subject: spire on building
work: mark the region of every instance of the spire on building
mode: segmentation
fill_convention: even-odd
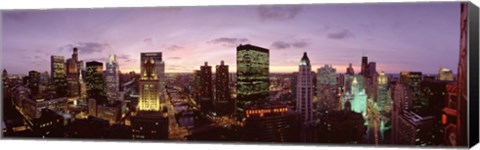
[[[304,52],[303,56],[300,62],[300,65],[305,65],[310,66],[310,62],[306,52]]]

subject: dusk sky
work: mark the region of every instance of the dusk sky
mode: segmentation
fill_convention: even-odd
[[[349,63],[353,64],[355,72],[359,72],[362,54],[366,54],[370,61],[377,62],[377,72],[398,73],[402,71],[420,71],[426,73],[436,73],[440,67],[452,69],[456,74],[459,54],[460,20],[460,2],[447,3],[333,4],[296,5],[224,6],[133,8],[58,9],[50,10],[17,10],[3,11],[1,32],[3,65],[10,74],[27,74],[29,70],[46,71],[50,72],[50,55],[60,55],[70,59],[73,47],[79,48],[79,60],[106,62],[109,54],[117,54],[122,72],[134,71],[139,72],[141,52],[162,52],[166,67],[166,72],[192,72],[206,61],[214,67],[224,60],[232,72],[236,71],[236,46],[240,44],[250,44],[270,49],[270,72],[293,72],[298,70],[298,65],[304,51],[308,53],[314,71],[325,64],[332,64],[339,73],[344,73]]]

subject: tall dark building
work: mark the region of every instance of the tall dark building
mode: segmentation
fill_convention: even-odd
[[[258,142],[300,142],[301,138],[300,132],[302,121],[301,116],[289,109],[287,105],[267,103],[259,104],[256,106],[245,110],[246,114],[246,118],[244,130],[244,134],[243,141]]]
[[[423,93],[422,93],[421,89],[422,73],[420,72],[401,72],[400,75],[400,83],[401,83],[406,86],[412,90],[412,105],[413,109],[421,109],[426,107],[427,105],[428,107],[428,101],[422,98]]]
[[[361,74],[364,76],[366,76],[368,73],[368,57],[366,56],[362,56],[361,70],[360,73]]]
[[[348,68],[346,70],[346,74],[349,75],[354,75],[355,73],[351,63],[350,63]]]
[[[233,110],[234,104],[231,100],[230,94],[229,79],[229,66],[224,64],[224,61],[221,61],[221,64],[216,66],[215,81],[215,102],[214,104],[216,112],[222,115],[232,114]]]
[[[31,91],[32,96],[37,96],[39,94],[40,90],[39,88],[40,84],[40,73],[36,71],[32,71],[34,70],[30,71],[29,70],[28,82],[28,86]]]
[[[469,129],[468,124],[468,113],[467,115],[468,107],[468,63],[468,48],[470,39],[468,39],[469,35],[468,30],[469,32],[469,19],[473,18],[467,14],[472,14],[471,12],[469,13],[469,3],[461,3],[461,17],[460,43],[459,58],[457,75],[458,83],[458,92],[457,99],[458,97],[456,113],[457,111],[457,126],[456,139],[455,143],[459,146],[473,145],[468,142],[469,138],[467,129]],[[475,120],[474,123],[469,124],[475,124]],[[478,141],[478,137],[476,140]]]
[[[14,106],[13,105],[13,102],[11,101],[9,97],[10,97],[10,81],[8,77],[8,72],[4,69],[2,73],[2,96],[4,108],[3,110],[7,110],[5,108]]]
[[[208,112],[213,111],[213,93],[212,74],[212,67],[207,64],[209,63],[205,62],[203,66],[200,67],[200,75],[199,73],[200,81],[200,94],[199,99],[200,107],[203,112]]]
[[[103,63],[95,61],[91,61],[86,63],[87,69],[86,83],[87,85],[87,94],[89,98],[92,98],[96,100],[97,104],[102,104],[106,102],[106,97],[104,89],[103,70]]]
[[[72,97],[76,97],[80,95],[80,86],[79,79],[80,67],[78,59],[78,49],[74,47],[72,57],[73,58],[67,59],[66,64],[66,71],[68,87],[68,95]]]
[[[242,117],[238,119],[244,118],[245,109],[259,102],[264,102],[269,101],[269,50],[267,49],[248,44],[246,45],[239,45],[237,49],[237,108],[236,113]]]

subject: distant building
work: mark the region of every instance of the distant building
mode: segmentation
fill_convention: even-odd
[[[52,55],[51,58],[51,78],[53,81],[53,82],[55,89],[57,95],[62,96],[66,96],[67,94],[67,86],[66,73],[65,60],[63,56],[56,56]]]
[[[212,70],[211,65],[210,67],[206,61],[203,66],[200,66],[200,92],[200,96],[198,102],[199,100],[201,110],[204,112],[208,112],[213,111],[213,89]]]
[[[106,102],[106,98],[104,88],[103,69],[103,63],[95,61],[91,61],[86,63],[87,69],[86,83],[87,87],[87,94],[89,98],[92,98],[96,100],[97,104],[102,104]]]
[[[28,81],[28,85],[27,85],[31,92],[32,96],[36,96],[40,94],[40,73],[36,71],[32,71],[34,70],[30,71],[29,72]]]
[[[317,95],[318,101],[317,112],[320,113],[327,113],[338,108],[339,100],[338,94],[337,76],[336,69],[334,68],[330,65],[325,65],[324,67],[318,68],[317,79]]]
[[[420,97],[422,97],[422,93],[420,84],[422,80],[422,73],[420,72],[401,72],[400,75],[400,83],[404,84],[405,85],[412,90],[412,105],[413,109],[420,109],[425,108],[428,104],[429,103],[425,100]]]
[[[119,73],[120,75],[119,68],[119,64],[118,64],[116,55],[109,55],[108,60],[107,64],[106,62],[105,81],[105,88],[107,99],[109,103],[112,103],[119,98],[119,86],[120,82]]]
[[[349,75],[354,75],[355,73],[351,63],[350,62],[348,69],[347,67],[346,74]]]
[[[224,64],[224,61],[221,61],[221,64],[216,66],[215,81],[215,108],[216,112],[222,115],[224,115],[231,114],[234,110],[234,103],[231,99],[230,95],[229,76],[229,66]]]
[[[240,119],[244,118],[245,110],[251,106],[259,102],[264,102],[269,101],[269,50],[264,48],[259,47],[248,44],[244,45],[239,45],[237,49],[237,104],[236,113],[240,115]]]
[[[445,68],[439,68],[438,75],[439,80],[446,81],[454,81],[454,75],[452,70]]]
[[[245,111],[246,115],[246,120],[244,128],[244,132],[245,136],[242,141],[259,142],[281,142],[285,143],[294,142],[300,142],[300,130],[302,122],[301,117],[296,113],[291,110],[285,105],[266,104],[264,105],[250,108]]]
[[[389,85],[388,78],[385,74],[384,72],[381,72],[377,78],[377,82],[378,84],[377,88],[378,92],[377,98],[377,105],[379,109],[380,107],[380,111],[390,110],[392,106],[390,95],[388,87]]]
[[[78,50],[77,48],[73,48],[73,52],[72,57],[73,58],[67,59],[66,64],[66,71],[68,87],[68,95],[71,97],[77,97],[80,95],[80,91],[79,76],[80,72],[78,56]]]
[[[311,64],[306,52],[304,52],[303,56],[300,61],[297,82],[296,107],[296,112],[300,114],[302,118],[304,124],[311,124],[313,119],[313,102],[312,104],[313,96],[313,78],[314,78],[311,72]]]

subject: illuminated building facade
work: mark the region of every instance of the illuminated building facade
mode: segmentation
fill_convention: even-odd
[[[330,65],[326,65],[318,69],[317,78],[317,90],[318,104],[317,108],[318,112],[323,114],[336,109],[339,102],[337,80],[337,76],[336,69],[334,68]]]
[[[54,86],[56,90],[56,94],[60,96],[66,96],[67,88],[66,73],[65,60],[63,56],[56,56],[52,55],[51,58],[51,78],[53,81]]]
[[[68,95],[71,97],[78,97],[80,94],[79,74],[80,68],[79,69],[78,53],[78,49],[74,47],[72,57],[73,58],[67,59],[66,64],[66,69],[68,88]]]
[[[420,84],[422,80],[422,73],[420,72],[401,72],[400,75],[400,82],[405,85],[412,90],[412,105],[413,109],[421,109],[426,107],[427,105],[428,107],[428,101],[425,101],[427,100],[420,98],[422,97],[422,93]]]
[[[158,56],[157,53],[142,53],[141,58],[142,62],[141,67],[141,75],[139,83],[139,99],[138,110],[141,111],[159,111],[161,106],[160,105],[160,91],[159,86],[160,86],[157,73],[159,73],[155,70],[159,68],[156,66],[158,60]]]
[[[378,92],[378,96],[377,103],[379,109],[380,107],[380,111],[384,112],[386,110],[390,110],[391,108],[391,100],[389,91],[388,86],[388,78],[385,74],[384,72],[381,72],[377,78],[377,82],[378,84],[377,88]]]
[[[224,61],[221,61],[221,64],[216,66],[215,79],[215,109],[218,114],[225,115],[230,114],[232,113],[234,108],[234,104],[231,100],[230,94],[229,77],[229,66],[224,64]]]
[[[270,104],[266,104],[259,107],[253,107],[245,111],[246,119],[244,130],[245,136],[243,141],[258,142],[299,142],[300,138],[300,129],[302,122],[301,118],[298,114],[291,110],[285,105]]]
[[[107,65],[106,63],[105,79],[106,81],[105,90],[108,102],[111,103],[119,98],[118,96],[119,88],[119,64],[118,64],[116,55],[109,55]]]
[[[141,53],[141,62],[144,62],[146,58],[147,59],[153,59],[155,62],[154,66],[155,66],[156,73],[155,73],[158,79],[159,85],[159,90],[161,93],[162,94],[164,90],[165,86],[165,64],[162,57],[162,53],[160,52],[144,52],[146,53]]]
[[[87,69],[86,86],[87,84],[87,94],[89,98],[92,98],[96,100],[97,104],[103,104],[106,100],[104,88],[103,69],[103,63],[95,61],[91,61],[86,63]]]
[[[312,104],[313,94],[313,77],[311,71],[311,64],[306,52],[304,52],[303,56],[300,61],[299,68],[299,70],[297,79],[297,83],[296,106],[296,112],[300,114],[302,118],[304,124],[309,124],[312,122],[313,118],[313,108]]]
[[[200,66],[200,75],[199,73],[200,81],[200,91],[199,100],[201,111],[206,112],[214,111],[213,110],[213,92],[212,73],[212,67],[207,64],[209,63],[205,62],[203,66]]]
[[[347,101],[351,104],[351,110],[355,112],[360,113],[363,115],[366,115],[367,103],[367,97],[364,86],[363,77],[362,75],[356,75],[352,76],[348,75],[345,75],[346,80],[344,81],[347,82],[344,86],[350,85],[350,91],[345,91],[342,102],[342,108],[345,109],[347,105],[345,105]]]
[[[454,75],[452,70],[445,68],[439,68],[438,75],[438,79],[444,81],[454,81]]]
[[[237,104],[236,113],[242,116],[245,112],[244,110],[250,106],[255,104],[258,102],[262,102],[269,101],[269,50],[264,48],[259,47],[247,44],[248,45],[239,45],[237,48]]]

